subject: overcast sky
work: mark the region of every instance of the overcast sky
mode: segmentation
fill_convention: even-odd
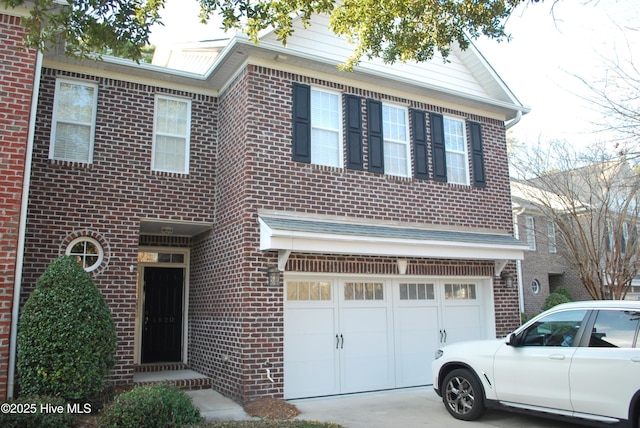
[[[595,128],[590,122],[602,118],[592,110],[593,105],[581,99],[578,95],[589,96],[590,92],[576,76],[595,82],[605,76],[602,59],[611,60],[617,57],[624,62],[630,58],[630,52],[640,53],[640,0],[561,0],[522,5],[510,18],[507,24],[507,31],[512,37],[510,42],[497,43],[489,40],[478,40],[475,44],[523,104],[530,106],[532,110],[511,132],[520,141],[534,143],[539,140],[564,139],[578,145],[585,145],[598,140],[607,140],[607,135],[594,132]],[[196,41],[224,37],[216,21],[206,27],[198,23],[198,2],[194,0],[168,0],[163,15],[165,26],[156,28],[151,37],[152,43],[157,44],[167,41]]]

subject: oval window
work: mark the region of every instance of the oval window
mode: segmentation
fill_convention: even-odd
[[[531,288],[534,294],[538,294],[540,290],[540,285],[538,280],[536,279],[534,279],[531,284]]]

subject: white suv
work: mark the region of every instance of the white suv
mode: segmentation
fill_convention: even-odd
[[[480,417],[486,407],[501,407],[509,410],[539,412],[545,416],[579,418],[583,424],[616,424],[627,427],[640,428],[640,302],[622,301],[586,301],[561,304],[537,316],[503,339],[456,343],[439,349],[432,364],[435,392],[443,398],[444,406],[454,418],[465,420],[473,420]]]

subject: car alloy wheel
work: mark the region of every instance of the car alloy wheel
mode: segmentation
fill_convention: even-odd
[[[468,369],[457,369],[452,371],[445,377],[443,385],[443,401],[447,410],[453,417],[463,420],[474,420],[481,416],[485,409],[482,387],[473,374]]]

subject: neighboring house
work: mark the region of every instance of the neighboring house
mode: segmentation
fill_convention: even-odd
[[[0,145],[0,343],[0,402],[6,398],[7,384],[10,374],[10,364],[12,319],[16,318],[17,312],[12,312],[14,308],[14,288],[20,286],[20,273],[22,266],[21,251],[24,235],[24,211],[26,207],[26,197],[25,176],[28,176],[29,164],[25,161],[28,157],[28,144],[30,128],[30,116],[36,75],[38,54],[33,50],[25,50],[21,45],[24,32],[20,22],[20,16],[25,10],[15,10],[12,15],[0,13],[0,77]]]
[[[25,247],[21,305],[48,264],[63,253],[74,255],[91,274],[111,307],[119,338],[113,381],[132,384],[136,371],[159,365],[163,368],[189,367],[212,378],[213,388],[243,403],[265,396],[295,398],[431,384],[428,360],[443,342],[502,336],[519,325],[518,288],[506,286],[506,274],[515,275],[515,260],[522,259],[526,246],[513,237],[505,130],[527,111],[473,46],[462,52],[454,46],[448,63],[438,58],[424,64],[388,64],[367,60],[351,74],[335,68],[350,54],[350,47],[327,30],[327,17],[315,17],[311,29],[299,25],[285,48],[268,32],[258,45],[239,35],[224,43],[204,44],[202,57],[193,49],[182,56],[203,74],[110,58],[100,62],[81,62],[54,54],[45,54],[39,81]]]
[[[567,289],[575,300],[591,299],[588,295],[576,273],[558,249],[562,243],[557,233],[555,223],[548,220],[540,208],[528,195],[531,191],[523,190],[524,183],[512,181],[512,202],[514,223],[516,230],[516,236],[528,246],[528,251],[525,251],[523,260],[518,262],[518,268],[519,288],[521,288],[521,312],[529,316],[537,314],[542,311],[546,298],[559,287],[563,287]]]
[[[596,254],[606,254],[612,261],[620,257],[622,267],[636,264],[634,253],[636,247],[630,247],[637,236],[637,207],[632,203],[625,209],[620,208],[637,195],[637,177],[625,160],[616,159],[608,162],[597,162],[584,167],[549,174],[539,178],[526,181],[512,180],[511,184],[514,219],[517,235],[529,248],[519,265],[522,293],[521,310],[530,316],[541,311],[545,300],[556,288],[561,286],[567,289],[575,301],[593,299],[582,282],[574,265],[563,254],[563,241],[557,231],[557,226],[546,211],[552,208],[557,218],[566,216],[569,224],[579,217],[587,237],[573,241],[579,245],[586,241],[595,248]],[[637,300],[640,296],[640,280],[634,279],[626,299]],[[600,268],[603,272],[615,266],[611,260],[607,266],[603,260]]]

